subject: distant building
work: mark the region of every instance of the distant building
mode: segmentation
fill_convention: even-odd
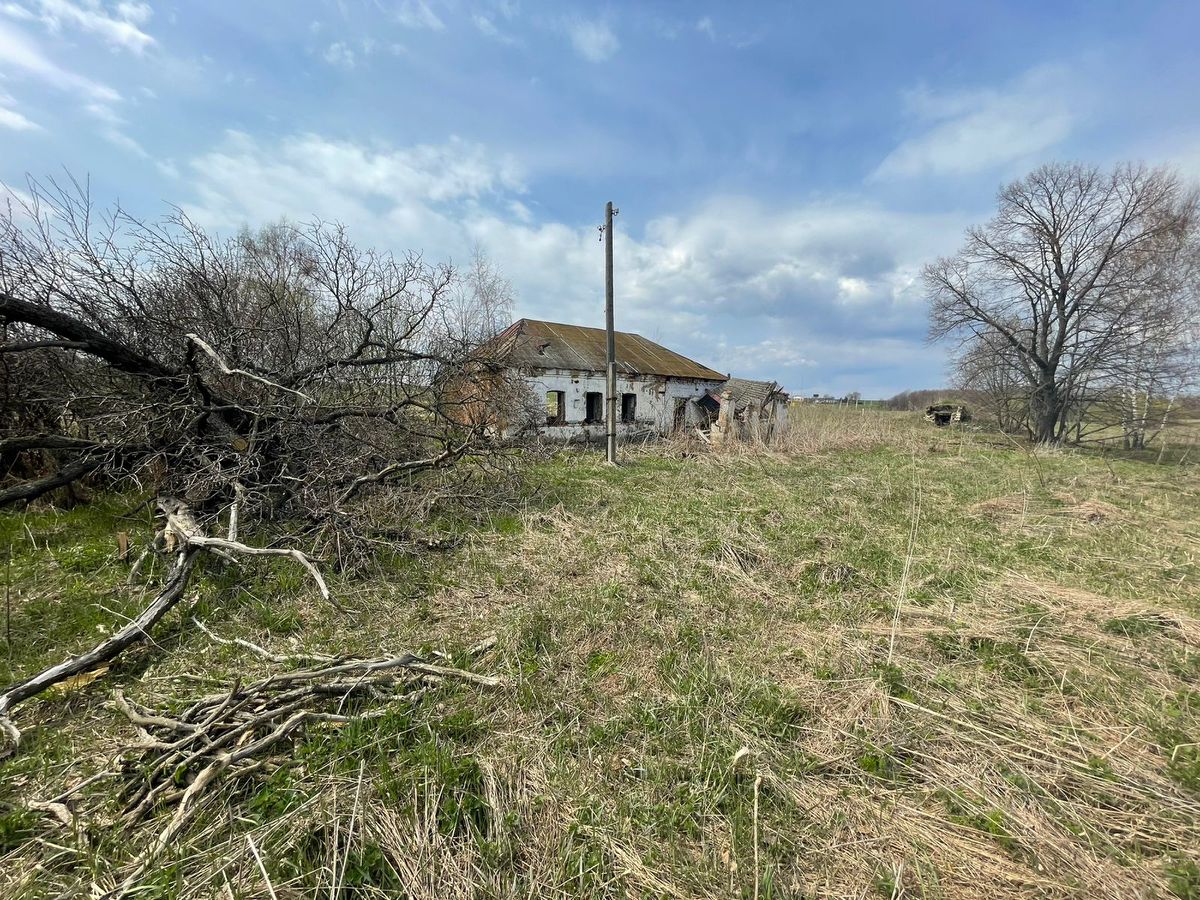
[[[787,394],[776,383],[734,379],[632,332],[615,332],[618,408],[617,435],[667,435],[687,428],[707,428],[718,422],[753,424],[755,433],[768,432],[786,419]],[[533,396],[534,421],[506,423],[491,420],[494,427],[511,436],[533,428],[546,437],[567,440],[602,440],[606,432],[606,333],[604,329],[521,318],[485,345],[487,363],[510,373],[515,371]]]

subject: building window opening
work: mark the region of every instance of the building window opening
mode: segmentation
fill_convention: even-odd
[[[546,425],[551,426],[564,425],[566,422],[565,403],[565,393],[562,391],[549,391],[546,395],[547,416]]]
[[[676,398],[675,401],[673,415],[673,431],[679,431],[684,428],[686,420],[686,406],[688,402],[686,398]]]
[[[603,394],[600,392],[587,392],[585,395],[585,424],[597,424],[603,422]]]
[[[624,393],[621,398],[621,421],[625,423],[631,423],[635,421],[636,415],[636,404],[637,396],[633,393]]]

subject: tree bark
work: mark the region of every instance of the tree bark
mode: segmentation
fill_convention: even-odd
[[[103,459],[95,458],[93,459],[78,459],[62,467],[58,472],[40,479],[15,485],[0,492],[0,507],[23,500],[28,501],[34,500],[55,489],[70,484],[100,467]]]
[[[1062,399],[1052,378],[1041,380],[1036,387],[1032,398],[1033,438],[1036,443],[1050,444],[1057,443],[1059,436],[1058,429],[1062,412]]]
[[[103,359],[115,368],[131,374],[170,379],[182,379],[182,375],[150,357],[138,353],[127,345],[113,339],[71,316],[49,307],[24,301],[0,291],[0,319],[9,322],[20,322],[43,329],[71,342],[83,351]]]

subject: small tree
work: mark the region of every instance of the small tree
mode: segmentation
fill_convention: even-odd
[[[1029,431],[1029,426],[1025,387],[1020,368],[1014,361],[1012,348],[993,336],[983,335],[965,348],[956,361],[955,380],[959,393],[970,394],[975,403],[981,407],[980,412],[993,420],[1002,431]]]

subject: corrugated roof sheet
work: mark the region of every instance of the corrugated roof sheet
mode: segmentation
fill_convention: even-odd
[[[509,365],[538,369],[558,369],[606,372],[606,333],[604,329],[527,319],[520,319],[499,334],[494,341],[497,357]],[[615,332],[617,371],[627,375],[648,375],[705,380],[725,381],[726,375],[702,365],[634,333]]]
[[[736,378],[731,378],[719,389],[722,393],[728,390],[735,405],[740,408],[752,403],[756,403],[760,407],[770,399],[781,394],[785,400],[787,395],[780,389],[778,384],[772,381],[759,381]]]

